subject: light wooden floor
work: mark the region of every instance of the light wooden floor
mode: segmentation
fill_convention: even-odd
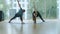
[[[47,22],[43,22],[35,24],[33,23],[28,23],[24,24],[18,23],[0,23],[0,34],[59,34],[60,32],[60,23],[55,21],[49,21]]]

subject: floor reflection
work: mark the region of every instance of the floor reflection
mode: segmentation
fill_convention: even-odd
[[[1,23],[0,26],[0,34],[57,34],[58,32],[57,33],[58,29],[57,24],[56,22],[48,22],[50,23],[46,22],[44,23],[39,23],[35,24],[31,23],[27,24],[22,24],[18,23],[20,24],[14,23]]]

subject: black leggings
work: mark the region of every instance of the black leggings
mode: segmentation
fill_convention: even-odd
[[[40,13],[38,11],[38,13],[37,17],[38,15],[40,19],[44,22],[44,21]]]
[[[16,17],[20,17],[20,20],[23,21],[22,16],[23,15],[16,14],[9,22],[10,24],[10,21],[16,18]]]
[[[36,17],[38,17],[44,22],[44,21],[40,13],[37,11],[37,15],[35,18],[34,13],[36,12],[33,12],[33,21],[36,23]]]

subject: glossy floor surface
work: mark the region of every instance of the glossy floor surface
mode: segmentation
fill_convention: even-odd
[[[48,21],[46,22],[38,22],[37,24],[31,23],[27,23],[23,24],[19,23],[0,23],[0,34],[59,34],[60,32],[60,22],[56,21]]]

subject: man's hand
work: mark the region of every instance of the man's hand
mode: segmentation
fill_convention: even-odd
[[[35,18],[37,15],[35,12],[34,14]]]
[[[21,5],[20,5],[18,0],[17,1],[19,6],[21,9]]]

